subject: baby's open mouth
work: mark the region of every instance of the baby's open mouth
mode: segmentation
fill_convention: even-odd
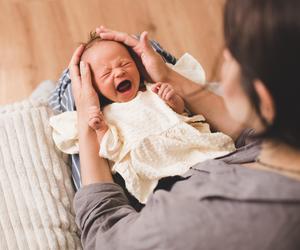
[[[123,80],[125,81],[120,82],[117,87],[117,89],[116,87],[117,91],[122,93],[127,91],[131,89],[132,83],[131,85],[131,81],[127,80]]]

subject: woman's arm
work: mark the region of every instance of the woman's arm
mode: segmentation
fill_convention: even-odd
[[[89,66],[83,62],[80,63],[80,71],[79,68],[79,63],[84,47],[82,44],[74,53],[69,66],[72,82],[72,89],[77,110],[78,118],[79,142],[79,148],[82,183],[85,185],[102,182],[114,182],[107,161],[99,156],[99,145],[96,133],[89,125],[89,107],[96,106],[100,107],[98,97],[92,85]]]
[[[164,249],[164,242],[159,224],[162,222],[159,220],[161,211],[155,210],[149,202],[146,209],[139,213],[134,210],[129,204],[129,202],[122,188],[118,185],[114,183],[99,183],[86,186],[80,189],[76,194],[74,200],[74,207],[76,215],[76,223],[81,231],[81,240],[84,249],[90,250],[99,249],[120,249],[124,250],[153,249]]]
[[[81,124],[79,127],[79,149],[81,169],[81,174],[82,182],[83,186],[95,183],[104,182],[113,182],[112,176],[107,160],[99,156],[99,143],[97,137],[96,132],[88,126]]]

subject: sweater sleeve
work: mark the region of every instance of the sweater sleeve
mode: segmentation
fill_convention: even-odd
[[[155,212],[152,205],[148,204],[146,209],[138,212],[131,207],[121,187],[114,183],[98,183],[82,187],[76,194],[74,200],[74,205],[76,216],[76,222],[81,232],[81,237],[83,248],[88,250],[95,249],[120,249],[124,250],[147,249],[164,249],[161,236],[158,232],[159,224],[155,217]]]
[[[109,129],[108,130],[103,137],[102,140],[100,144],[100,148],[99,155],[104,158],[108,159],[115,162],[119,160],[120,160],[121,155],[123,147],[123,141],[120,137],[120,136],[116,127],[112,125],[109,125]]]

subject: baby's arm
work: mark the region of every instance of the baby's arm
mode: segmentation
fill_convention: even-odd
[[[184,111],[184,101],[182,97],[177,94],[172,86],[173,85],[171,85],[167,83],[163,83],[159,82],[160,83],[156,83],[153,88],[152,86],[152,91],[156,93],[161,98],[176,112],[181,115]]]
[[[99,144],[101,144],[102,139],[105,133],[107,132],[108,128],[108,127],[104,119],[104,117],[99,107],[95,106],[91,106],[89,109],[89,121],[88,125],[93,129],[96,131],[97,137]]]
[[[89,126],[96,131],[97,139],[100,146],[99,155],[104,158],[108,159],[115,162],[119,160],[122,149],[123,142],[120,138],[118,131],[116,127],[112,125],[109,125],[105,122],[103,114],[98,107],[94,106],[89,108]]]

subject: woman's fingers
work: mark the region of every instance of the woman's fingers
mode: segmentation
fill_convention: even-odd
[[[91,78],[91,74],[89,66],[89,64],[83,61],[80,61],[80,69],[81,79],[83,87],[83,88],[88,90],[93,89],[94,91],[92,84]]]
[[[112,40],[124,43],[128,46],[132,47],[135,52],[140,56],[143,57],[147,57],[151,56],[155,53],[151,45],[150,44],[148,37],[148,32],[146,31],[142,32],[141,36],[139,40],[132,36],[126,33],[122,32],[120,32],[108,29],[102,26],[98,28],[97,27],[96,31],[102,39],[108,40]]]
[[[108,40],[112,40],[116,41],[121,42],[135,49],[139,44],[141,48],[137,51],[141,56],[142,53],[153,52],[154,52],[149,42],[148,38],[148,34],[145,30],[141,35],[140,40],[138,40],[134,37],[126,33],[122,32],[115,31],[104,27],[105,26],[101,26],[98,28],[96,28],[96,31],[102,39]]]
[[[72,56],[69,66],[76,64],[78,65],[79,62],[83,51],[84,49],[84,45],[82,44],[78,47],[77,47]]]
[[[75,51],[72,56],[69,66],[70,73],[72,80],[78,80],[78,83],[80,83],[80,73],[78,65],[80,61],[80,59],[84,49],[84,45],[81,44]]]
[[[96,31],[102,39],[107,40],[111,40],[124,43],[126,45],[134,48],[138,44],[138,40],[131,36],[126,33],[115,31],[104,28],[98,28],[100,29],[96,29]]]
[[[83,50],[84,50],[84,46],[82,45],[80,45],[75,51],[72,56],[69,66],[70,75],[72,82],[72,90],[75,101],[75,104],[77,101],[81,91],[81,78],[80,74],[79,65],[78,66]]]
[[[102,25],[101,26],[96,28],[96,33],[100,34],[98,33],[103,32],[113,31],[107,28]]]
[[[80,62],[81,83],[81,95],[84,96],[84,105],[88,106],[86,107],[96,106],[100,108],[100,105],[99,101],[98,96],[93,86],[91,76],[91,72],[89,64],[83,61]]]
[[[139,40],[135,37],[126,33],[112,30],[104,27],[105,26],[102,26],[98,28],[97,27],[96,31],[102,39],[106,40],[110,40],[120,42],[130,47],[134,50],[137,55],[141,56],[142,52],[143,53],[141,44],[140,40]]]
[[[154,53],[154,51],[151,45],[150,44],[148,37],[148,33],[149,32],[145,31],[141,34],[140,41],[143,53],[142,51],[142,53],[141,57],[145,56],[149,53]]]

